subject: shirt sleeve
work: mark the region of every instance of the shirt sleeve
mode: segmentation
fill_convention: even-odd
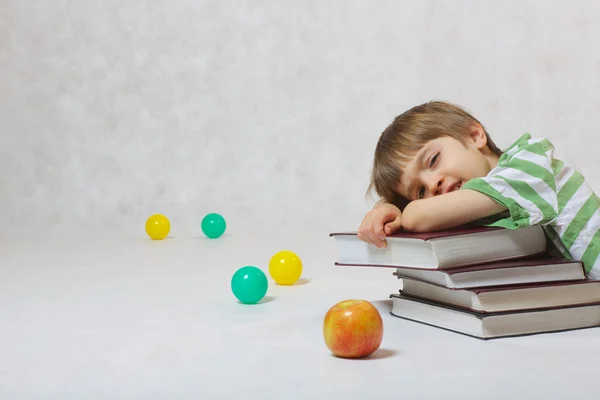
[[[498,164],[487,176],[468,181],[462,188],[474,190],[483,193],[507,208],[509,216],[507,220],[496,221],[495,225],[499,225],[509,228],[519,228],[538,224],[543,225],[550,224],[558,215],[556,180],[555,175],[563,163],[553,158],[554,146],[546,139],[533,139],[525,135],[500,157]]]

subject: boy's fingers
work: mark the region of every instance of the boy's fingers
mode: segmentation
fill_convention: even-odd
[[[369,228],[371,227],[371,224],[367,224],[364,220],[358,230],[358,238],[370,244],[374,244],[372,239],[370,236]]]
[[[357,234],[358,238],[367,243],[372,244],[371,240],[365,232],[362,231]]]
[[[373,225],[373,229],[375,236],[381,240],[381,241],[385,240],[386,235],[384,231],[384,221],[380,219],[378,219],[374,221]]]
[[[393,213],[386,212],[374,214],[371,213],[367,214],[361,223],[357,232],[359,239],[367,243],[371,244],[384,249],[387,245],[386,237],[390,232],[389,232],[388,224],[392,224],[392,231],[396,229],[393,227],[399,224],[399,218]],[[386,224],[387,220],[393,220],[390,223]]]
[[[393,221],[389,223],[386,224],[385,229],[386,234],[388,235],[394,232],[400,228],[401,226],[401,218],[398,217]]]
[[[385,236],[383,232],[383,225],[381,222],[377,221],[373,223],[372,230],[369,235],[374,244],[378,247],[385,247],[386,243],[385,240]],[[383,238],[381,237],[383,234]]]
[[[381,246],[380,245],[381,240],[375,235],[373,231],[366,231],[368,232],[364,232],[360,238],[367,243],[377,246]]]
[[[370,229],[365,229],[363,233],[364,238],[362,239],[366,242],[370,244],[377,245],[377,240],[376,236],[373,231],[372,227],[372,225]]]
[[[359,238],[367,243],[372,244],[376,246],[380,246],[381,241],[377,236],[374,231],[372,223],[362,229],[359,234]]]

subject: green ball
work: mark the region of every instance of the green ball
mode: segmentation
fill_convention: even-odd
[[[236,271],[231,280],[231,288],[234,295],[239,301],[245,304],[253,304],[259,302],[266,294],[268,287],[268,281],[265,273],[259,268],[252,266],[244,266]]]
[[[219,214],[215,213],[211,213],[206,215],[203,219],[201,224],[201,228],[205,235],[210,238],[217,238],[221,236],[225,232],[226,228],[226,223],[224,218]]]

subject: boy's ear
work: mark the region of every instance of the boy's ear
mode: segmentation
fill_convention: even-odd
[[[482,149],[486,147],[487,145],[487,138],[485,133],[481,125],[477,124],[473,124],[470,129],[469,134],[471,139],[473,143],[478,149]]]

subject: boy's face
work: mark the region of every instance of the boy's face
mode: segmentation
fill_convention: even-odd
[[[485,135],[481,131],[482,136],[476,134],[464,139],[464,143],[452,137],[440,137],[429,142],[402,168],[401,181],[398,187],[399,194],[410,201],[435,196],[457,190],[467,181],[474,178],[486,176],[497,163],[499,157],[487,151]]]

